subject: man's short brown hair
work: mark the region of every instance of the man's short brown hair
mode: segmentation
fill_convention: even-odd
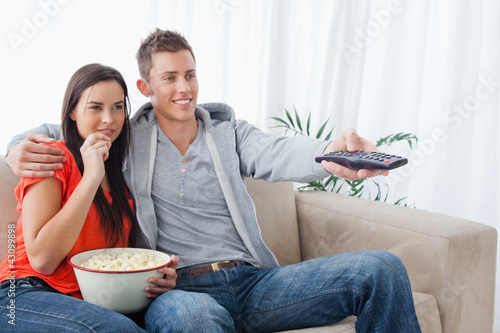
[[[188,50],[195,61],[195,57],[191,47],[185,38],[175,31],[163,30],[157,28],[154,32],[149,35],[145,40],[143,40],[138,51],[137,52],[136,57],[138,64],[141,78],[149,82],[150,78],[149,74],[152,66],[152,58],[153,54],[164,51],[169,52],[176,52],[184,50]]]

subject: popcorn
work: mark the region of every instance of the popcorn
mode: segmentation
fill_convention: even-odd
[[[128,271],[148,269],[163,265],[167,263],[165,259],[156,257],[154,254],[147,252],[137,252],[133,253],[131,252],[123,251],[116,254],[103,254],[95,255],[82,261],[80,267],[89,269],[107,271]]]

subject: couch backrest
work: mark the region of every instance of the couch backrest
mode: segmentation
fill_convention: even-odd
[[[295,191],[291,182],[266,183],[265,181],[247,178],[247,188],[255,204],[257,212],[257,216],[261,230],[262,236],[266,244],[275,255],[279,263],[282,265],[297,263],[301,261],[301,253],[296,209],[295,202]]]
[[[8,234],[9,224],[16,224],[18,219],[19,215],[16,209],[17,201],[15,197],[14,190],[19,180],[10,169],[7,165],[5,159],[5,155],[1,155],[0,158],[0,260],[3,260],[8,249]]]

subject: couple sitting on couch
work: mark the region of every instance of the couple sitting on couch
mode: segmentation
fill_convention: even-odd
[[[331,173],[351,180],[377,176],[381,171],[351,170],[329,162],[315,163],[313,157],[336,150],[376,150],[375,146],[348,129],[330,143],[303,137],[286,138],[266,134],[244,121],[237,121],[230,106],[218,103],[197,105],[198,86],[195,58],[190,44],[178,33],[158,29],[142,42],[137,56],[141,77],[136,87],[152,101],[143,106],[130,121],[127,88],[121,75],[114,69],[96,63],[82,67],[71,77],[64,100],[61,126],[45,125],[13,140],[7,160],[14,172],[22,178],[16,190],[21,216],[17,226],[15,268],[10,268],[7,256],[0,267],[0,305],[6,310],[8,286],[15,277],[16,291],[16,328],[27,331],[35,325],[37,329],[110,332],[170,331],[181,332],[269,332],[330,324],[352,315],[358,316],[355,330],[365,332],[420,332],[407,273],[400,260],[388,252],[368,251],[319,258],[281,268],[261,238],[253,204],[246,190],[243,178],[251,176],[273,182],[287,180],[302,182],[322,178]],[[164,279],[151,279],[145,293],[154,300],[145,312],[130,318],[82,300],[74,274],[66,259],[74,254],[96,248],[122,246],[153,248],[174,255],[171,266],[162,270]],[[204,266],[219,267],[224,271],[205,270]]]

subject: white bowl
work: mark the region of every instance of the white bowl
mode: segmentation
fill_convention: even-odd
[[[167,266],[171,261],[170,256],[164,253],[155,250],[136,248],[109,248],[86,251],[75,255],[69,260],[70,264],[73,268],[84,300],[124,314],[128,314],[140,311],[147,307],[151,301],[146,295],[145,287],[150,284],[146,281],[151,277],[162,277],[163,275],[157,272],[157,269]],[[165,259],[167,264],[148,269],[128,271],[106,271],[84,268],[79,266],[83,260],[99,254],[107,254],[114,255],[123,251],[131,253],[143,252],[152,253],[157,257]]]

